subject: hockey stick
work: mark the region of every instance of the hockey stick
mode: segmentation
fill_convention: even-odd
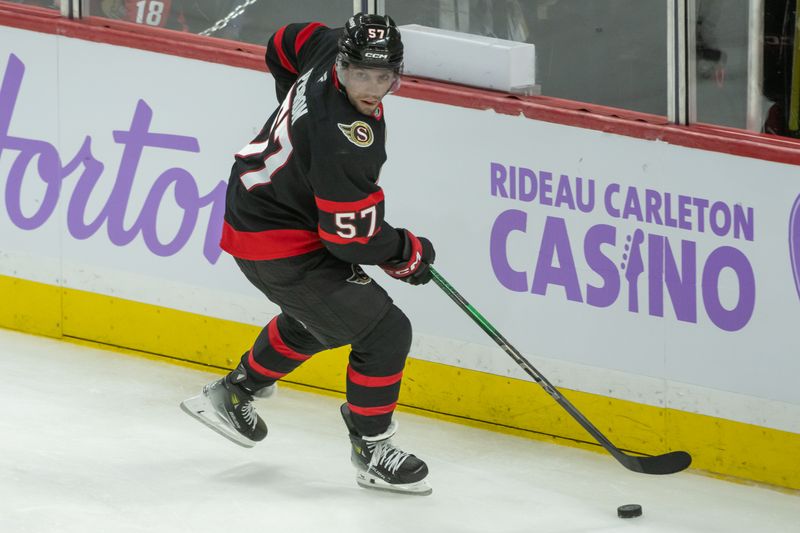
[[[670,474],[679,472],[689,467],[692,459],[686,451],[676,451],[654,456],[632,456],[623,452],[618,448],[607,438],[574,406],[525,358],[470,304],[432,267],[429,266],[434,282],[463,310],[529,375],[619,462],[630,471],[648,474]]]

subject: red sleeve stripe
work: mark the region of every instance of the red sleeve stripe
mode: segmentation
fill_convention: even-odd
[[[380,377],[367,376],[352,369],[352,367],[348,365],[347,374],[347,378],[354,384],[367,387],[384,387],[392,385],[399,382],[402,378],[403,373],[402,371],[392,375]]]
[[[288,347],[281,338],[277,325],[277,317],[272,319],[268,325],[268,337],[271,347],[281,355],[289,359],[300,361],[305,361],[307,360],[312,356],[299,353]]]
[[[325,231],[320,227],[318,231],[320,238],[325,241],[336,244],[342,244],[344,245],[353,243],[364,244],[368,244],[371,238],[372,237],[357,237],[345,238],[340,236],[336,234],[332,234]]]
[[[384,194],[382,188],[376,192],[371,194],[362,200],[347,202],[332,201],[323,199],[315,196],[315,201],[317,205],[318,209],[330,213],[357,212],[377,204],[384,200]]]
[[[363,416],[377,416],[391,413],[395,410],[397,402],[386,405],[373,407],[362,407],[356,406],[348,402],[348,406],[351,412]]]
[[[297,69],[293,66],[286,55],[283,45],[283,37],[287,26],[282,26],[276,33],[273,39],[273,44],[283,67],[287,70],[295,74],[298,73]]]
[[[316,29],[324,25],[318,22],[313,22],[308,25],[302,30],[298,34],[295,41],[295,53],[298,55],[301,49]]]
[[[254,360],[253,350],[251,347],[248,357],[248,362],[249,366],[253,371],[262,376],[273,379],[279,379],[286,375],[286,373],[275,372],[264,367]]]

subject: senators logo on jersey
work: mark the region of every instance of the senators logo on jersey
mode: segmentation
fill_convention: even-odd
[[[358,146],[364,148],[369,147],[373,142],[374,136],[371,127],[366,123],[362,121],[356,121],[350,124],[338,124],[339,128],[349,141]]]

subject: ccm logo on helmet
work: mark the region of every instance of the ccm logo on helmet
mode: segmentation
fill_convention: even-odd
[[[365,55],[366,58],[377,59],[384,59],[388,58],[388,54],[386,53],[382,53],[366,52]]]

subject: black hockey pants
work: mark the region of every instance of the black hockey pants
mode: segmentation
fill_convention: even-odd
[[[386,292],[357,266],[342,261],[323,250],[296,257],[267,261],[235,260],[246,277],[282,310],[260,333],[251,349],[243,355],[242,361],[249,374],[244,385],[255,390],[271,384],[289,373],[314,354],[325,349],[350,344],[351,350],[347,372],[347,401],[357,429],[363,435],[376,435],[388,429],[399,394],[403,370],[411,342],[411,325],[404,313],[394,305]]]

